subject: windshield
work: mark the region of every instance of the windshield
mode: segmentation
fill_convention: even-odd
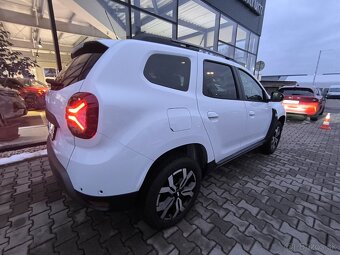
[[[340,92],[340,88],[330,88],[329,92]]]
[[[278,90],[285,95],[292,95],[309,96],[314,96],[313,90],[308,88],[282,88]]]

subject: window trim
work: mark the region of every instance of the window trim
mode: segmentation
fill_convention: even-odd
[[[237,74],[239,86],[242,92],[242,99],[243,101],[252,102],[268,103],[269,102],[269,98],[267,93],[261,84],[247,71],[238,67],[235,67]],[[242,81],[240,74],[241,71],[249,75],[255,82],[260,88],[261,89],[264,96],[264,100],[260,101],[261,100],[250,100],[246,98]]]
[[[201,92],[203,96],[209,98],[219,100],[229,100],[238,101],[242,100],[242,96],[239,85],[238,84],[238,78],[235,72],[235,70],[233,66],[229,64],[213,60],[209,59],[204,59],[202,62],[202,85]],[[205,62],[215,63],[216,64],[220,64],[229,67],[231,70],[234,80],[235,87],[236,91],[236,99],[229,99],[212,97],[208,96],[203,93],[204,85],[204,66]]]

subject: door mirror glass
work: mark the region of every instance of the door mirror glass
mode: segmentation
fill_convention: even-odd
[[[271,94],[271,101],[274,102],[279,102],[283,101],[284,97],[284,96],[281,92],[277,91],[273,92]]]

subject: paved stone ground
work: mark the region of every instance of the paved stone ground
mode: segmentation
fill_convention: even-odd
[[[255,151],[244,156],[215,171],[204,179],[201,192],[194,207],[181,223],[167,230],[158,232],[148,227],[138,216],[138,212],[104,213],[85,208],[70,200],[60,189],[53,176],[46,157],[31,160],[4,167],[0,166],[1,183],[0,194],[0,254],[85,254],[233,254],[237,255],[248,254],[340,254],[340,114],[332,114],[332,131],[320,130],[321,120],[314,124],[307,121],[290,121],[286,124],[280,146],[275,154],[268,156]]]

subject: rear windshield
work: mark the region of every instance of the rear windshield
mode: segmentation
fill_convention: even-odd
[[[285,95],[292,95],[309,96],[314,96],[314,93],[312,89],[306,88],[282,88],[278,90]]]
[[[340,88],[330,88],[329,92],[340,92]]]
[[[80,55],[71,60],[71,61],[57,76],[55,80],[57,82],[63,84],[63,87],[66,87],[72,84],[81,80],[85,79],[87,75],[90,71],[94,65],[101,56],[104,53],[87,53]]]

